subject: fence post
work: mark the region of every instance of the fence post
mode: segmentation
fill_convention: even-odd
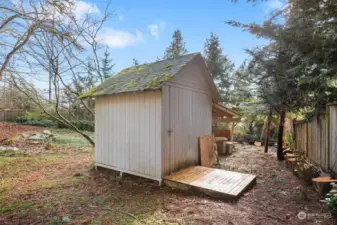
[[[330,142],[330,112],[329,108],[330,108],[328,104],[326,106],[325,122],[326,128],[325,126],[326,132],[326,136],[325,157],[325,167],[328,172],[329,169],[329,164],[330,158],[329,160]]]
[[[293,119],[292,126],[293,124],[293,136],[294,148],[297,149],[298,149],[297,142],[296,136],[297,138],[296,134],[297,130],[296,132],[296,119]]]
[[[305,156],[308,157],[308,153],[309,149],[308,146],[309,148],[308,133],[308,129],[309,131],[308,127],[308,123],[305,123],[305,141],[306,145]]]

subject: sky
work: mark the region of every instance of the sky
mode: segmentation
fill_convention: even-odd
[[[110,18],[105,24],[100,35],[100,39],[104,45],[108,46],[115,65],[114,72],[118,72],[122,69],[127,67],[132,66],[133,58],[137,59],[140,63],[146,63],[155,61],[158,57],[162,57],[166,48],[171,43],[173,31],[178,28],[181,30],[188,52],[199,52],[203,53],[203,49],[206,38],[213,32],[218,36],[224,52],[230,60],[234,62],[237,68],[248,57],[243,49],[249,49],[267,43],[267,41],[262,39],[258,39],[247,32],[242,31],[240,28],[234,28],[226,24],[225,21],[233,20],[244,23],[248,23],[252,22],[261,23],[266,17],[268,13],[282,6],[281,0],[270,0],[266,2],[261,2],[257,4],[247,3],[246,0],[242,0],[237,3],[233,3],[229,0],[164,0],[160,1],[150,0],[145,0],[141,1],[137,0],[112,0],[109,8]],[[104,10],[108,1],[106,0],[99,0],[81,1],[77,0],[76,14],[90,13],[100,15]]]
[[[169,45],[172,40],[173,31],[177,29],[181,30],[187,49],[189,53],[199,52],[203,53],[206,39],[210,37],[211,32],[215,33],[219,38],[221,46],[225,55],[238,67],[248,58],[245,49],[249,49],[266,44],[267,40],[259,39],[247,32],[243,31],[239,28],[232,27],[224,22],[232,20],[243,23],[256,23],[261,24],[271,12],[282,7],[284,0],[262,0],[257,3],[249,3],[245,0],[238,0],[237,4],[229,0],[163,0],[159,1],[151,0],[112,0],[107,11],[110,15],[109,19],[105,22],[99,34],[99,40],[104,47],[107,47],[114,64],[113,72],[117,73],[123,69],[133,65],[133,59],[137,59],[140,64],[153,62],[163,57],[165,50]],[[98,17],[102,17],[109,0],[73,0],[76,3],[74,11],[76,18],[83,18],[88,13]],[[31,78],[30,82],[40,89],[46,89],[48,86],[48,74],[40,73],[36,78]]]

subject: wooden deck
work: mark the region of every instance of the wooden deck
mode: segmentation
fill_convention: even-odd
[[[187,191],[200,192],[212,197],[224,199],[229,200],[235,200],[239,197],[248,189],[253,186],[256,182],[256,176],[254,175],[235,172],[218,169],[210,168],[199,166],[194,166],[196,167],[191,167],[168,176],[164,177],[164,183],[169,186]]]

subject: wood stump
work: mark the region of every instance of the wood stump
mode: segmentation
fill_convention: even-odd
[[[330,177],[317,177],[312,179],[313,183],[313,186],[316,192],[317,191],[323,198],[331,190],[332,186],[329,184],[336,182],[337,182],[337,179],[333,179]]]

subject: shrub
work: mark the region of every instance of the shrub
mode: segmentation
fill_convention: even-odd
[[[326,196],[325,201],[329,210],[330,210],[332,216],[337,217],[337,185],[336,183],[332,183],[332,190]]]
[[[94,126],[95,126],[93,121],[79,120],[81,121],[72,121],[72,122],[74,125],[75,126],[80,130],[90,131],[94,132]],[[68,128],[70,127],[66,125],[61,123],[58,123],[57,126],[59,128]]]
[[[31,119],[25,116],[17,118],[16,122],[19,123],[29,125],[45,127],[57,127],[57,123],[54,121],[45,119],[41,120],[39,120]]]
[[[294,143],[292,134],[288,132],[283,138],[284,142],[288,145],[286,146],[293,147],[293,145]]]
[[[25,123],[31,119],[25,115],[26,116],[23,116],[17,117],[15,122],[20,123]]]
[[[68,128],[70,127],[65,124],[61,123],[51,120],[47,119],[38,119],[30,113],[26,113],[26,115],[22,116],[17,118],[15,122],[28,125],[39,126],[43,127],[62,128]],[[79,130],[92,131],[93,133],[94,129],[94,121],[81,120],[79,121],[72,121],[72,122]]]

